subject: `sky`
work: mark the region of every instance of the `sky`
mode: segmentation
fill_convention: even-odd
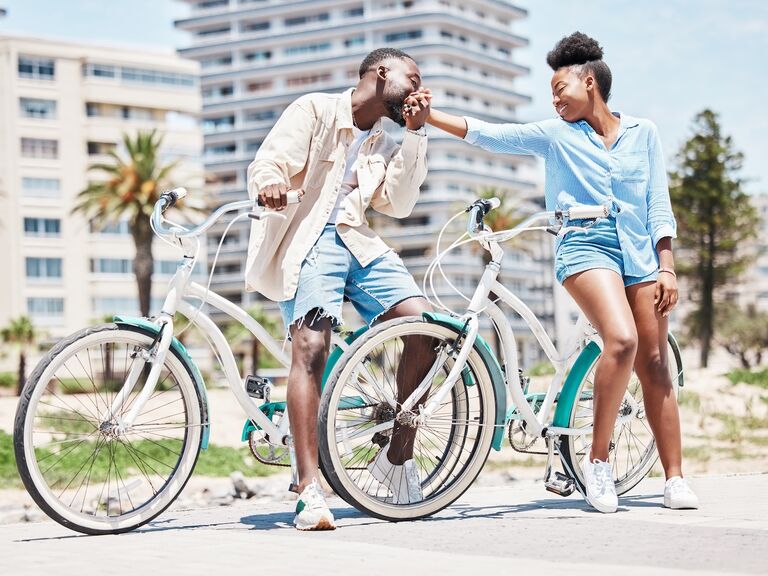
[[[610,107],[631,115],[651,119],[658,125],[670,169],[675,166],[675,154],[691,133],[694,116],[707,107],[719,114],[724,133],[733,137],[735,147],[746,155],[742,177],[749,179],[744,188],[751,193],[768,192],[768,114],[761,104],[768,89],[766,57],[768,50],[768,1],[756,0],[519,0],[516,4],[527,9],[530,15],[518,24],[515,32],[530,39],[530,45],[516,53],[516,61],[531,68],[531,76],[520,80],[519,91],[533,97],[532,104],[519,108],[519,120],[532,121],[554,116],[549,85],[551,73],[545,62],[546,54],[560,38],[578,30],[595,37],[602,45],[614,78]],[[175,0],[0,0],[0,6],[9,10],[6,17],[0,19],[0,32],[20,33],[152,50],[170,51],[188,44],[187,34],[173,29],[173,20],[189,13],[185,3]]]

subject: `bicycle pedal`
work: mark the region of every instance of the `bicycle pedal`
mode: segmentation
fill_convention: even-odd
[[[545,485],[546,490],[564,497],[569,496],[575,492],[576,487],[575,482],[573,479],[562,473],[556,472],[553,478],[546,482]]]
[[[248,375],[245,381],[245,387],[249,396],[269,402],[271,389],[273,385],[269,379],[252,375]]]

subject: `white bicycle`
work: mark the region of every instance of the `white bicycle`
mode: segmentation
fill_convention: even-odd
[[[546,230],[556,235],[585,230],[588,226],[564,225],[565,219],[594,221],[610,214],[605,206],[573,208],[569,211],[539,212],[511,230],[493,232],[483,225],[483,217],[500,203],[494,199],[476,201],[466,211],[470,213],[468,232],[441,253],[439,238],[437,254],[424,280],[432,287],[432,277],[449,251],[475,241],[492,255],[465,311],[460,314],[431,312],[419,317],[393,319],[363,334],[344,352],[321,397],[318,433],[321,456],[327,479],[339,495],[363,512],[388,520],[404,520],[424,517],[443,509],[461,496],[481,471],[491,448],[500,450],[505,434],[516,451],[547,454],[545,488],[564,497],[585,487],[581,463],[590,450],[593,413],[593,375],[603,344],[582,313],[571,331],[571,339],[557,349],[530,308],[497,280],[504,254],[500,244],[528,230]],[[621,405],[609,449],[617,493],[624,494],[649,473],[658,456],[642,402],[642,386],[633,374]],[[367,466],[392,439],[394,422],[413,428],[415,435],[413,455],[424,499],[404,504],[394,504],[389,485],[374,478]],[[507,305],[527,324],[554,368],[555,373],[545,393],[529,392],[529,380],[519,368],[516,340],[509,319],[498,303]],[[430,339],[435,358],[430,366],[418,366],[404,358],[405,342],[410,338]],[[684,384],[681,358],[676,341],[670,333],[667,354],[674,391]],[[488,315],[501,340],[502,357],[498,359],[479,333],[481,314]],[[406,370],[426,374],[418,386],[402,404],[397,403],[398,380]],[[554,455],[559,456],[565,473],[553,472]],[[432,289],[434,305],[449,312]],[[536,452],[537,441],[543,439],[547,449]]]
[[[226,213],[247,210],[236,218],[282,217],[274,212],[261,210],[249,200],[223,205],[199,226],[188,228],[168,222],[162,214],[187,192],[182,187],[162,194],[151,217],[154,233],[182,249],[183,257],[172,279],[161,312],[153,319],[116,316],[114,322],[86,328],[58,342],[40,362],[25,385],[15,417],[14,442],[17,465],[25,487],[44,512],[64,526],[88,534],[120,533],[139,527],[163,512],[179,495],[193,472],[200,450],[207,448],[210,428],[206,389],[200,371],[174,333],[173,315],[178,311],[202,331],[218,358],[228,385],[248,417],[242,438],[262,463],[293,467],[293,487],[297,480],[285,402],[270,402],[271,382],[254,376],[243,379],[224,334],[201,309],[206,303],[244,325],[284,367],[290,366],[290,358],[275,339],[245,311],[215,293],[190,279],[200,250],[200,236]],[[332,345],[340,349],[331,355],[325,377],[346,343],[335,333]],[[299,201],[298,192],[289,193],[289,202]]]

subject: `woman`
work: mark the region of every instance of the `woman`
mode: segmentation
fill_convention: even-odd
[[[604,348],[595,376],[593,444],[588,458],[583,459],[587,501],[600,512],[615,512],[618,503],[608,458],[611,435],[633,366],[642,384],[646,410],[667,478],[663,505],[672,508],[698,508],[698,500],[681,474],[681,438],[678,408],[667,366],[668,315],[677,303],[678,293],[672,248],[676,225],[671,209],[663,158],[656,127],[649,121],[610,111],[608,106],[612,77],[597,41],[579,32],[562,39],[546,57],[554,72],[551,82],[553,103],[559,118],[528,124],[493,124],[432,110],[428,123],[487,150],[516,154],[534,154],[545,158],[547,209],[606,204],[610,207],[611,217],[599,221],[585,232],[571,233],[557,243],[555,264],[557,277],[602,337]]]

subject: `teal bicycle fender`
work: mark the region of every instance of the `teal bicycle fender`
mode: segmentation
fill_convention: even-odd
[[[321,391],[324,389],[326,381],[330,376],[338,360],[344,352],[340,347],[336,346],[331,352],[328,358],[322,378],[321,383]],[[347,345],[351,345],[354,341],[368,330],[368,326],[364,325],[352,334],[346,337],[345,341]]]
[[[210,430],[209,413],[207,393],[203,378],[197,366],[182,343],[178,339],[174,337],[171,343],[171,348],[177,352],[179,358],[186,366],[193,377],[194,383],[198,391],[201,401],[202,440],[201,445],[202,449],[207,449],[210,436]],[[145,318],[122,316],[113,316],[113,322],[122,327],[135,328],[146,333],[156,336],[159,332],[160,328]]]
[[[499,364],[489,345],[479,334],[473,346],[480,356],[492,380],[495,392],[495,402],[496,408],[494,433],[492,447],[497,451],[501,450],[506,423],[506,412],[507,392],[504,377]],[[460,334],[464,326],[462,321],[455,317],[445,314],[425,311],[422,315],[428,322],[441,325],[451,329]]]
[[[574,363],[559,395],[552,426],[564,428],[571,426],[569,421],[572,408],[575,401],[576,394],[580,384],[590,368],[601,353],[601,348],[592,340],[582,351]]]

